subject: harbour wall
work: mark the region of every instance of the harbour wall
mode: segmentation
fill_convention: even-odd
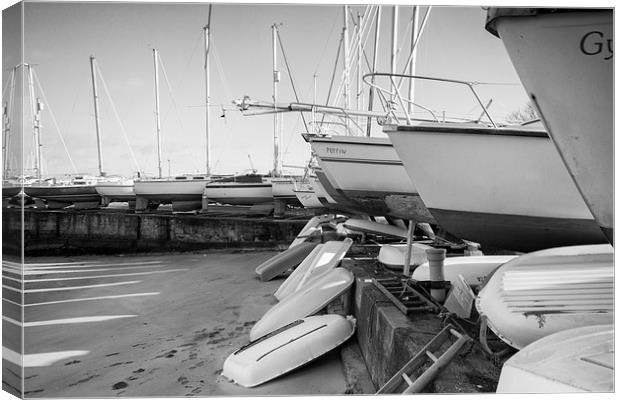
[[[23,228],[23,248],[26,256],[57,254],[138,252],[147,251],[177,251],[234,248],[240,249],[263,248],[271,248],[276,249],[290,243],[308,221],[304,219],[288,220],[278,220],[270,218],[224,217],[189,215],[114,213],[87,211],[70,211],[24,210],[22,226],[21,210],[4,209],[2,215],[3,251],[12,254],[20,254],[22,245],[21,234]]]
[[[353,260],[343,260],[342,266],[352,271],[356,278],[352,292],[351,311],[357,320],[356,338],[371,380],[376,389],[380,388],[425,346],[444,326],[444,322],[436,313],[422,312],[405,315],[371,282],[378,271],[374,261],[357,261]],[[430,385],[425,388],[424,393],[462,393],[495,392],[500,370],[483,352],[478,345],[466,345],[462,352],[452,360]]]

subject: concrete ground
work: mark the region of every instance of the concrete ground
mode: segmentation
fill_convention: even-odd
[[[338,351],[333,351],[326,356],[298,370],[256,388],[243,388],[225,380],[219,373],[227,356],[248,341],[250,328],[276,301],[272,294],[283,281],[260,282],[255,276],[255,267],[276,253],[266,252],[222,252],[126,256],[50,257],[29,259],[28,263],[38,263],[25,269],[24,345],[25,349],[24,396],[31,397],[185,396],[238,396],[343,394],[347,388]],[[19,386],[19,334],[21,317],[18,273],[9,263],[3,262],[3,387]]]

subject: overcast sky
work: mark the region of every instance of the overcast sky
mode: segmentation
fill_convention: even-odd
[[[204,82],[202,28],[207,22],[208,4],[201,3],[184,4],[28,2],[24,4],[24,62],[33,64],[42,91],[36,86],[36,96],[46,98],[41,134],[44,174],[72,173],[73,168],[60,139],[59,130],[78,172],[97,173],[95,129],[89,56],[95,56],[105,82],[99,83],[104,172],[132,176],[137,169],[123,134],[124,129],[141,170],[153,174],[157,172],[153,48],[158,49],[166,72],[160,71],[161,114],[164,172],[168,170],[168,159],[172,174],[205,172]],[[342,5],[280,5],[215,3],[211,23],[213,51],[211,61],[211,138],[212,169],[218,173],[238,172],[250,167],[248,155],[259,172],[267,172],[272,166],[273,116],[244,116],[232,109],[231,100],[248,95],[254,99],[270,101],[272,93],[272,72],[271,25],[277,22],[300,101],[313,102],[313,74],[317,74],[317,102],[325,103],[343,24]],[[501,41],[484,30],[485,12],[481,7],[433,7],[420,41],[416,67],[417,75],[502,84],[479,86],[484,101],[493,99],[492,112],[499,118],[524,105],[527,99]],[[437,111],[477,117],[481,110],[462,89],[447,91],[436,85],[419,85],[416,92],[416,102]],[[283,134],[284,164],[305,165],[311,150],[300,135],[305,129],[298,114],[284,114]],[[3,12],[3,90],[7,85],[10,69],[19,62],[20,10],[18,5]],[[380,72],[389,72],[390,51],[391,7],[384,6],[378,62]],[[399,24],[400,67],[408,54],[412,6],[401,6]],[[295,102],[283,56],[279,53],[279,70],[283,73],[278,93],[280,102]],[[32,133],[30,113],[25,110],[24,144],[26,169],[32,165]],[[13,136],[19,135],[19,116],[13,116]],[[364,6],[352,6],[352,14],[363,13]],[[365,47],[372,58],[372,37]],[[19,152],[13,138],[12,153]],[[222,118],[221,106],[229,109]],[[372,134],[382,135],[378,126]],[[421,7],[423,17],[427,7]]]

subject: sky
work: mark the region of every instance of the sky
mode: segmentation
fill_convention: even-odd
[[[157,155],[153,47],[158,50],[162,64],[159,82],[163,175],[205,172],[205,86],[204,82],[202,28],[207,23],[208,3],[159,3],[25,2],[23,9],[23,59],[34,66],[36,96],[45,98],[41,132],[43,174],[49,176],[75,172],[97,174],[97,162],[95,123],[89,56],[94,55],[103,79],[98,79],[103,168],[108,174],[131,176],[138,170],[151,175],[157,174]],[[314,102],[314,77],[316,73],[316,103],[325,104],[343,26],[343,9],[342,5],[215,3],[212,8],[211,27],[211,170],[216,173],[234,173],[253,167],[265,174],[273,165],[273,115],[245,116],[233,107],[232,101],[247,95],[256,100],[270,101],[272,97],[272,54],[271,25],[277,25],[291,72],[289,76],[281,50],[277,54],[281,80],[278,86],[278,102],[296,102],[289,78],[293,79],[300,102]],[[493,100],[490,112],[499,119],[525,105],[527,99],[501,41],[484,30],[485,10],[478,6],[433,7],[419,42],[415,72],[419,75],[497,84],[477,86],[483,101]],[[477,117],[481,110],[465,91],[437,84],[416,84],[415,101],[438,112]],[[3,101],[7,100],[7,84],[11,68],[20,63],[20,5],[3,10],[3,31],[2,74]],[[300,134],[306,131],[299,113],[282,114],[283,164],[304,166],[310,157],[310,148]],[[383,5],[377,71],[390,72],[392,6]],[[412,6],[402,4],[399,8],[398,33],[399,58],[398,69],[402,71],[408,52]],[[29,108],[24,106],[23,143],[26,173],[33,166],[33,133]],[[17,106],[12,114],[10,157],[12,168],[19,163],[21,123]],[[367,108],[368,87],[363,85],[363,108]],[[366,43],[365,50],[372,59],[372,36]],[[352,14],[363,13],[365,6],[350,6]],[[340,81],[343,63],[339,60],[335,83]],[[17,91],[15,104],[29,101]],[[375,123],[372,135],[385,136]],[[422,17],[427,9],[420,7]]]

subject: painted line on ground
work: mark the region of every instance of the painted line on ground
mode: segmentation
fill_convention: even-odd
[[[81,269],[88,268],[111,267],[121,267],[144,266],[150,266],[163,264],[163,261],[146,261],[142,262],[116,263],[101,263],[85,265],[75,265],[67,264],[69,265],[49,266],[41,266],[34,264],[24,264],[25,269],[39,269],[43,270],[52,269],[74,268]]]
[[[61,278],[39,279],[28,280],[24,280],[24,283],[45,282],[59,281],[74,280],[97,279],[103,278],[114,277],[133,276],[144,275],[161,274],[189,270],[186,268],[181,268],[179,269],[173,269],[161,271],[151,271],[141,272],[122,274],[115,274],[92,276],[73,277]]]
[[[24,276],[31,275],[61,274],[70,273],[86,273],[93,272],[114,271],[118,271],[118,268],[96,268],[98,269],[76,270],[73,269],[69,270],[43,270],[35,269],[22,271]],[[141,269],[152,268],[162,268],[167,266],[162,264],[160,265],[134,266],[121,268],[124,270]]]
[[[120,298],[137,297],[150,296],[159,295],[161,292],[149,292],[147,293],[136,293],[119,295],[115,295],[94,297],[73,299],[62,300],[46,302],[35,303],[25,304],[26,307],[48,305],[65,303],[85,301],[102,300],[116,299]]]
[[[50,366],[59,361],[64,359],[82,356],[91,353],[87,350],[74,350],[54,352],[29,354],[23,355],[5,347],[2,347],[2,358],[16,365],[26,367],[41,367]]]
[[[101,316],[77,317],[43,321],[36,321],[26,322],[22,323],[9,317],[3,316],[2,320],[24,328],[33,327],[56,325],[71,324],[76,324],[94,322],[102,322],[117,319],[121,319],[128,318],[137,317],[137,315],[104,315]]]
[[[133,284],[143,282],[140,280],[135,280],[137,281],[118,282],[102,284],[89,285],[79,286],[59,287],[49,288],[29,289],[23,290],[10,287],[3,285],[2,287],[16,292],[25,293],[35,293],[53,291],[75,290],[96,288],[112,286],[125,285]]]

